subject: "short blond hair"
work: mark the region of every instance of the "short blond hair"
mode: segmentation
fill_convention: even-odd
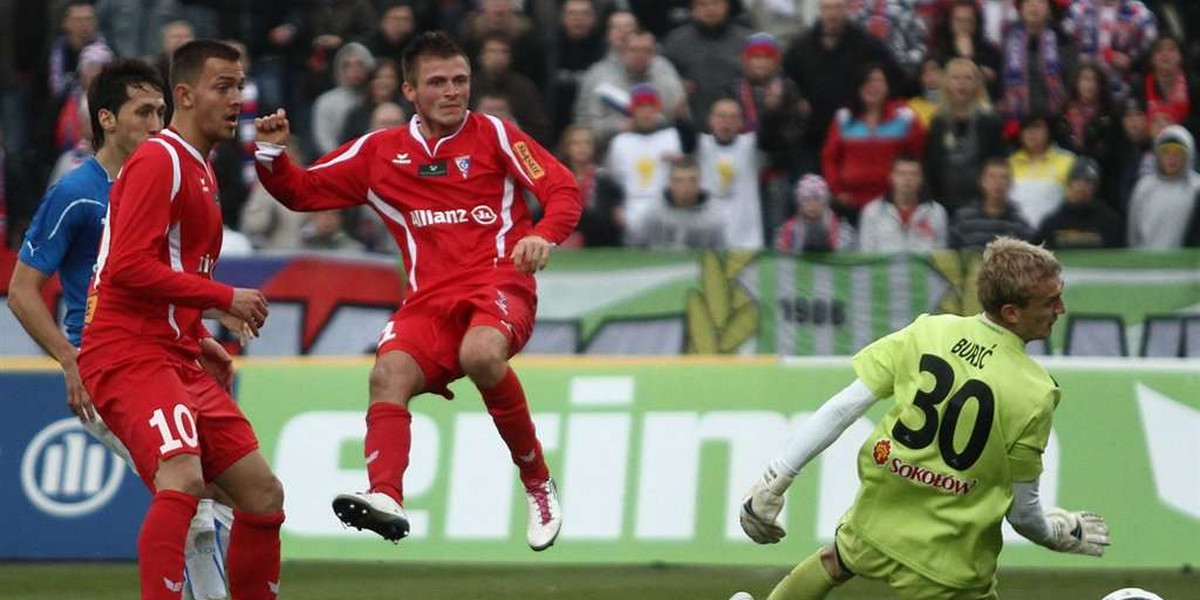
[[[1043,247],[1010,237],[999,237],[988,244],[984,249],[983,260],[977,279],[977,291],[980,304],[989,314],[998,315],[1003,305],[1012,304],[1025,307],[1034,294],[1035,287],[1050,277],[1058,277],[1061,272],[1061,265],[1053,253]]]

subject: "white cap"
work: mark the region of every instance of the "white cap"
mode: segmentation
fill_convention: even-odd
[[[1159,595],[1139,588],[1123,588],[1107,595],[1101,600],[1164,600]]]

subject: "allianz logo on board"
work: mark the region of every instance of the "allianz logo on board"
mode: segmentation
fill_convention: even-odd
[[[119,490],[126,471],[126,465],[119,457],[85,431],[78,419],[71,417],[51,423],[35,436],[26,448],[21,465],[21,481],[26,497],[41,511],[54,517],[76,517],[86,515],[103,508]]]

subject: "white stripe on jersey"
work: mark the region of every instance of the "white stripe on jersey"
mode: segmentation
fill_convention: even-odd
[[[502,225],[496,235],[497,259],[504,259],[506,250],[506,235],[511,230],[513,223],[511,211],[514,199],[514,184],[511,177],[507,177],[502,198],[500,215],[502,220]],[[496,131],[499,143],[502,149],[512,162],[516,170],[521,173],[532,188],[533,184],[518,162],[512,151],[505,129],[501,120],[491,115],[484,115],[492,124]]]
[[[408,284],[415,293],[418,289],[416,274],[417,258],[417,247],[413,235],[403,214],[383,201],[373,190],[368,189],[367,199],[381,216],[390,219],[400,225],[405,232],[408,251],[411,263],[408,275]]]
[[[84,198],[80,198],[70,203],[60,214],[56,224],[47,238],[47,240],[51,239],[55,236],[68,212],[77,205],[82,204],[93,204],[103,206],[103,203],[95,200]]]
[[[307,171],[313,171],[328,167],[348,160],[357,155],[367,140],[372,136],[386,130],[384,129],[379,129],[363,135],[356,140],[346,151],[326,162],[309,167]]]
[[[172,188],[169,201],[173,203],[181,187],[182,179],[179,157],[177,151],[170,143],[158,138],[153,138],[149,140],[159,144],[166,148],[171,159],[172,165]],[[179,272],[183,271],[181,256],[181,244],[179,224],[168,224],[167,233],[168,240],[170,261],[172,270]],[[176,340],[182,336],[174,316],[176,306],[172,303],[168,303],[168,321],[176,335]],[[194,151],[191,146],[184,146]],[[108,226],[106,220],[106,233]]]
[[[94,268],[94,274],[95,282],[92,287],[98,287],[100,283],[104,267],[108,256],[111,236],[110,228],[111,220],[111,204],[106,207],[105,216],[103,223],[102,235],[98,250],[97,262]]]
[[[410,119],[409,126],[409,132],[412,138],[420,144],[430,158],[434,157],[439,149],[441,144],[457,136],[463,129],[471,116],[471,111],[467,110],[459,126],[452,134],[438,139],[432,151],[430,150],[424,137],[421,133],[419,127],[420,123],[419,119],[419,115],[415,115]]]

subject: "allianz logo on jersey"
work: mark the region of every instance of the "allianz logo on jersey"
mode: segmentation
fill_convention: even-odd
[[[410,220],[414,227],[420,228],[435,225],[447,225],[468,223],[472,221],[480,225],[490,225],[496,222],[498,218],[495,212],[489,206],[479,205],[470,210],[464,209],[450,209],[444,210],[418,209],[410,211]]]
[[[86,515],[103,508],[115,495],[121,486],[127,466],[118,456],[86,432],[78,419],[71,417],[51,423],[35,436],[26,448],[21,465],[21,481],[24,493],[33,505],[43,512],[56,517],[76,517]]]

